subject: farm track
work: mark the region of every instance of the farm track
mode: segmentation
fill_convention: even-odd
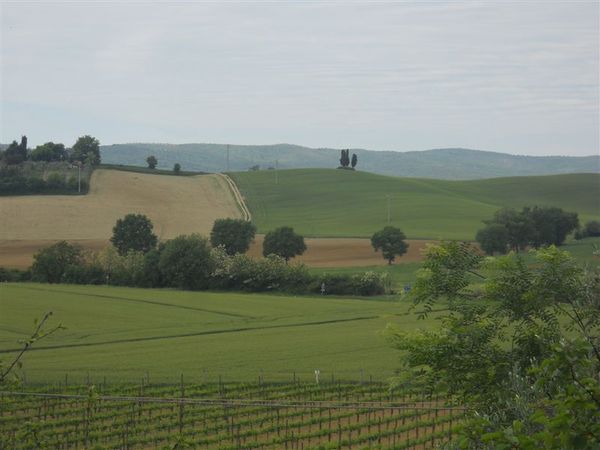
[[[234,181],[226,174],[220,173],[215,174],[222,177],[228,185],[237,203],[239,208],[242,213],[244,220],[251,221],[252,217],[250,211],[247,206],[242,195]]]
[[[122,301],[123,300],[130,302],[143,303],[180,309],[211,313],[235,318],[250,319],[256,319],[258,317],[246,315],[209,309],[162,302],[118,296],[113,296],[101,294],[95,294],[56,289],[52,289],[51,292],[55,292],[79,296],[91,297]],[[27,286],[14,285],[16,288],[43,291],[41,292],[48,291],[48,289],[38,288]]]

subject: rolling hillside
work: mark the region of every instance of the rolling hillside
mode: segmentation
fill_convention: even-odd
[[[420,151],[373,151],[361,149],[351,149],[358,157],[358,169],[365,171],[387,175],[447,179],[479,179],[508,176],[542,175],[566,173],[600,172],[600,156],[579,157],[547,156],[540,157],[511,155],[502,153],[457,148]],[[180,145],[166,144],[135,143],[101,146],[101,155],[104,163],[146,166],[145,160],[150,155],[157,156],[159,168],[172,169],[175,163],[180,163],[183,170],[218,172],[227,170],[227,144],[184,144]],[[336,168],[341,154],[338,149],[322,148],[317,149],[287,144],[271,145],[231,145],[229,171],[242,171],[258,164],[263,170],[276,165],[281,169],[304,168]]]
[[[387,224],[389,195],[390,223],[403,229],[409,238],[416,239],[473,239],[477,229],[481,228],[483,219],[489,218],[496,210],[504,206],[519,208],[526,205],[557,206],[569,211],[578,211],[581,221],[600,218],[600,174],[577,174],[534,177],[520,177],[465,181],[452,181],[389,177],[367,173],[338,170],[313,169],[280,171],[277,177],[273,171],[253,172],[241,172],[232,174],[250,209],[260,233],[284,225],[291,225],[299,232],[309,236],[352,237],[366,237]]]
[[[215,219],[225,217],[241,217],[241,213],[229,187],[223,177],[216,175],[182,176],[155,175],[100,169],[93,172],[89,193],[85,196],[43,195],[0,197],[0,266],[15,267],[26,267],[31,263],[33,252],[58,240],[77,241],[87,248],[99,249],[105,246],[112,233],[112,229],[117,219],[129,213],[139,213],[147,215],[153,222],[156,233],[161,240],[172,238],[181,234],[199,233],[208,234]]]

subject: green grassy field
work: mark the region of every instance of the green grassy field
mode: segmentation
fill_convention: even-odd
[[[580,221],[600,220],[600,174],[575,174],[548,176],[501,178],[484,180],[456,181],[387,177],[364,172],[320,169],[282,170],[276,177],[275,171],[241,172],[231,174],[245,198],[259,232],[266,232],[278,226],[290,225],[305,236],[367,237],[387,224],[389,195],[391,224],[400,227],[409,238],[473,240],[477,230],[482,227],[482,220],[489,218],[498,209],[505,206],[520,208],[524,206],[555,206],[579,213]]]
[[[291,380],[294,374],[303,379],[314,377],[314,369],[320,369],[323,376],[357,381],[362,373],[383,381],[399,366],[399,354],[388,346],[381,332],[390,321],[406,329],[435,325],[434,316],[427,322],[417,321],[408,301],[385,299],[355,299],[193,292],[106,287],[31,284],[3,284],[0,288],[0,359],[7,360],[13,353],[6,350],[19,348],[17,341],[26,337],[33,327],[32,320],[50,310],[54,312],[53,321],[68,328],[35,345],[37,349],[27,353],[23,362],[27,382],[50,382],[64,379],[65,374],[81,382],[90,373],[94,379],[106,377],[111,381],[137,381],[147,372],[154,381],[175,382],[181,373],[195,382],[216,381],[219,375],[230,381],[254,380],[262,373],[266,380]]]

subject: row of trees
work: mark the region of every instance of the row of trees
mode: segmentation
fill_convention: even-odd
[[[215,223],[209,240],[197,234],[182,236],[160,243],[149,219],[140,214],[130,214],[116,222],[111,240],[112,246],[98,253],[87,253],[77,245],[61,242],[40,251],[35,256],[31,272],[32,280],[52,283],[107,284],[147,287],[171,287],[190,290],[219,289],[255,291],[277,290],[295,292],[319,292],[323,283],[328,283],[327,294],[372,295],[385,293],[390,287],[385,275],[370,273],[352,276],[344,275],[335,277],[310,275],[304,266],[288,264],[289,259],[304,252],[306,248],[303,237],[297,234],[289,227],[282,227],[266,235],[263,247],[264,259],[253,259],[245,254],[255,235],[255,227],[249,222],[233,219],[218,219]]]
[[[153,155],[151,155],[146,158],[146,162],[148,166],[148,168],[153,170],[157,167],[158,161],[158,159]],[[175,174],[179,174],[181,170],[181,166],[179,163],[175,163],[173,167],[173,171]]]
[[[23,135],[19,144],[15,139],[3,152],[0,152],[0,160],[7,165],[17,165],[29,160],[32,161],[43,161],[47,162],[68,161],[74,163],[80,163],[94,165],[99,165],[101,160],[100,156],[99,141],[95,138],[89,135],[85,135],[78,138],[72,148],[68,149],[61,143],[48,142],[38,146],[31,150],[27,147],[27,137]]]
[[[568,235],[579,228],[579,221],[577,213],[563,211],[561,208],[553,207],[525,207],[520,211],[510,208],[499,209],[490,220],[483,221],[487,226],[477,232],[476,240],[484,251],[489,254],[499,253],[503,254],[510,250],[519,251],[531,247],[538,249],[543,246],[554,245],[559,246],[564,243]]]
[[[349,169],[349,165],[353,169],[356,167],[358,159],[356,154],[352,154],[352,157],[350,158],[349,152],[349,149],[344,150],[341,150],[340,165],[338,168]]]

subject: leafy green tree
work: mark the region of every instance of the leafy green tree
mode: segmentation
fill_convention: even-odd
[[[175,163],[173,169],[173,171],[176,173],[174,174],[179,174],[181,170],[181,165],[179,163]]]
[[[238,253],[244,253],[248,250],[251,243],[254,239],[256,228],[251,222],[241,219],[236,219],[227,218],[223,219],[217,219],[214,223],[210,236],[210,242],[213,247],[223,246],[227,254],[232,255]]]
[[[27,159],[27,153],[26,149],[24,150],[22,146],[15,140],[8,147],[3,153],[3,159],[6,164],[11,165],[15,165],[20,164]]]
[[[155,169],[157,165],[158,161],[156,157],[154,155],[150,155],[152,156],[147,157],[146,161],[150,169]]]
[[[71,161],[94,165],[100,164],[101,160],[99,147],[100,145],[99,141],[95,138],[89,135],[81,136],[72,147],[70,157]]]
[[[295,233],[293,228],[284,226],[271,231],[266,234],[263,243],[263,255],[266,256],[273,254],[284,258],[287,264],[289,259],[302,254],[306,251],[307,247],[302,236]]]
[[[34,256],[34,261],[31,268],[32,272],[32,279],[35,281],[51,283],[60,283],[68,267],[72,265],[79,265],[83,263],[83,252],[81,246],[63,241],[61,241],[46,248],[39,250]]]
[[[596,237],[600,236],[600,221],[599,221],[591,220],[593,221],[588,221],[585,225],[584,229],[587,236],[592,237]]]
[[[157,241],[157,237],[153,232],[153,224],[147,216],[140,214],[129,214],[118,220],[113,228],[113,234],[110,240],[113,245],[118,251],[120,255],[124,255],[133,250],[145,253],[156,247]]]
[[[487,449],[505,448],[592,449],[600,446],[600,423],[597,416],[600,405],[600,271],[583,269],[566,253],[553,246],[536,251],[530,265],[518,254],[486,260],[470,244],[453,242],[427,246],[422,269],[411,293],[414,303],[421,308],[420,316],[425,317],[439,304],[450,311],[441,317],[441,329],[408,332],[389,326],[388,331],[392,344],[405,354],[405,370],[396,383],[444,390],[474,410],[467,418],[459,436],[460,448]]]
[[[55,161],[63,161],[66,157],[66,151],[64,145],[60,143],[47,142],[47,143],[38,146],[32,151],[30,156],[32,161],[44,161],[48,162]]]
[[[387,226],[375,233],[371,238],[371,244],[375,252],[381,250],[384,259],[388,260],[388,264],[392,264],[396,256],[401,256],[407,252],[409,245],[405,242],[406,236],[400,229],[392,226]]]
[[[351,161],[351,167],[354,169],[356,167],[358,159],[356,154],[353,153]]]
[[[492,219],[488,221],[484,221],[485,224],[490,224],[494,223],[503,225],[506,229],[508,233],[508,244],[511,249],[517,252],[526,248],[534,238],[535,232],[534,224],[529,216],[526,215],[511,208],[504,208],[497,211],[494,215]]]
[[[564,212],[561,208],[551,207],[540,207],[536,206],[532,208],[524,208],[522,213],[530,218],[535,230],[532,235],[531,245],[536,248],[546,245],[555,245],[559,246],[563,244],[568,234],[579,228],[579,222],[577,213]]]
[[[509,244],[509,234],[505,225],[497,223],[490,223],[484,228],[478,231],[476,236],[476,240],[480,245],[480,246],[488,255],[492,255],[497,252],[503,254],[507,252]]]
[[[211,250],[207,239],[197,234],[193,234],[188,236],[179,236],[166,242],[163,247],[160,254],[159,267],[165,285],[182,289],[195,290],[208,289],[210,278],[214,268],[214,262],[211,256]]]

